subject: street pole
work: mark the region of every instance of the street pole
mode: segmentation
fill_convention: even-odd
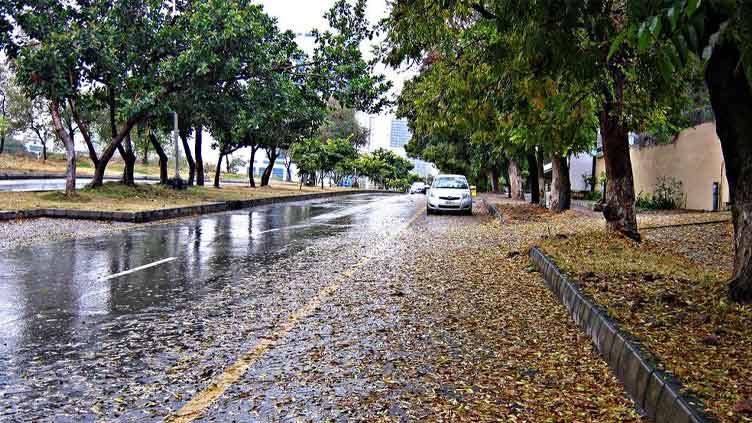
[[[178,120],[178,116],[177,112],[173,112],[173,123],[174,125],[173,136],[175,155],[175,179],[180,179],[179,166],[179,153],[180,155],[179,146]]]

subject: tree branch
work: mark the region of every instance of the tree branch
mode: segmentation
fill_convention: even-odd
[[[478,12],[483,18],[491,20],[498,20],[498,16],[491,12],[482,5],[479,3],[473,3],[471,6],[474,10]]]

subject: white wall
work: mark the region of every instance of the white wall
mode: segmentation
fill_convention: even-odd
[[[583,175],[589,176],[592,174],[593,158],[592,156],[586,153],[583,153],[570,156],[570,182],[572,191],[588,191],[590,188],[585,182]]]

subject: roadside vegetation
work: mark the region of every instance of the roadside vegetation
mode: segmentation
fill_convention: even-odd
[[[263,188],[253,189],[246,186],[228,185],[221,188],[193,186],[183,190],[177,190],[157,184],[140,184],[133,186],[127,186],[117,182],[106,182],[98,189],[86,188],[77,190],[75,195],[69,195],[59,192],[13,192],[3,193],[3,210],[16,210],[40,208],[54,208],[105,211],[142,211],[204,204],[217,202],[292,195],[309,192],[321,192],[320,187],[300,187],[293,183],[275,182]],[[338,190],[343,188],[326,188],[326,190]]]
[[[220,186],[222,168],[237,168],[242,160],[252,171],[255,155],[260,151],[268,158],[260,175],[260,186],[268,186],[277,159],[288,154],[294,144],[314,137],[325,143],[340,136],[357,147],[367,141],[367,131],[353,124],[355,111],[377,112],[389,103],[384,96],[390,86],[361,55],[360,44],[373,36],[373,30],[365,17],[365,1],[337,1],[326,14],[329,29],[312,31],[314,47],[309,54],[298,46],[294,32],[281,30],[259,4],[226,0],[199,3],[178,0],[166,8],[164,2],[116,3],[57,2],[47,3],[3,3],[0,42],[8,60],[0,70],[2,111],[0,155],[6,139],[35,133],[43,161],[47,161],[49,144],[56,143],[65,153],[66,195],[74,195],[78,161],[75,142],[84,143],[94,188],[101,187],[116,154],[122,161],[122,183],[133,186],[138,158],[145,165],[151,155],[159,165],[156,173],[163,184],[168,182],[168,164],[179,147],[187,168],[187,184],[204,186],[207,172],[214,172],[214,187]],[[211,169],[202,156],[205,132],[219,156]],[[247,161],[231,155],[239,150],[251,151]],[[248,172],[249,185],[255,186],[254,174]],[[290,163],[286,161],[286,179],[290,179]]]
[[[727,300],[729,287],[725,282],[733,271],[732,226],[730,222],[680,227],[643,229],[644,241],[639,243],[601,231],[588,231],[568,236],[550,237],[540,243],[541,248],[591,297],[600,305],[651,354],[659,366],[677,378],[686,392],[700,399],[704,407],[724,422],[747,422],[752,420],[752,350],[748,346],[752,333],[752,328],[748,323],[752,318],[752,307]]]
[[[378,112],[390,103],[385,96],[391,85],[361,56],[361,43],[372,38],[374,29],[365,17],[365,1],[337,0],[325,15],[330,28],[312,31],[314,48],[307,52],[298,45],[295,33],[282,30],[260,5],[229,0],[200,3],[179,0],[169,9],[160,0],[135,3],[97,3],[59,2],[17,5],[2,3],[2,21],[7,24],[0,38],[7,59],[0,67],[0,174],[64,173],[67,182],[64,194],[3,194],[4,208],[53,207],[74,206],[89,209],[137,209],[270,195],[289,186],[276,183],[292,181],[293,164],[297,165],[300,192],[318,184],[321,190],[339,185],[357,187],[364,176],[385,189],[404,190],[414,179],[410,162],[385,149],[363,156],[357,150],[368,142],[369,132],[358,124],[355,111]],[[176,159],[188,187],[221,186],[222,180],[246,180],[251,187],[276,185],[266,191],[189,189],[186,193],[174,193],[159,187],[135,185],[137,176],[158,177],[160,185],[181,186],[182,182],[171,180]],[[210,164],[201,155],[207,141],[219,156]],[[76,192],[76,175],[92,178],[86,189]],[[105,178],[118,178],[124,187],[105,186]],[[272,174],[281,161],[285,167],[284,175]],[[75,152],[76,143],[86,145],[85,155]],[[257,154],[266,159],[258,169]]]
[[[0,174],[13,175],[64,175],[67,164],[65,157],[57,153],[51,153],[46,160],[40,160],[25,154],[0,154]],[[138,162],[134,165],[134,176],[160,177],[160,169],[158,164],[146,161],[148,163]],[[126,164],[120,158],[114,158],[105,176],[109,178],[121,178]],[[94,168],[88,159],[84,157],[77,157],[77,175],[87,177],[93,176]],[[247,181],[247,176],[237,173],[222,171],[220,180],[230,180]],[[182,164],[180,169],[181,175],[188,175],[189,171],[187,165]]]
[[[722,421],[736,423],[752,421],[752,351],[748,346],[752,331],[748,323],[752,317],[752,306],[730,301],[727,281],[734,269],[733,230],[730,212],[714,213],[690,212],[678,210],[655,210],[640,212],[637,216],[638,227],[643,235],[642,241],[638,242],[605,230],[597,214],[572,211],[557,214],[537,206],[496,198],[502,217],[498,231],[506,237],[518,241],[519,249],[508,253],[508,258],[523,254],[532,246],[539,247],[589,296],[613,318],[623,330],[630,334],[659,367],[675,377],[686,393],[698,399],[703,407]]]

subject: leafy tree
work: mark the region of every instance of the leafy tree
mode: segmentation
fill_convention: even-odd
[[[352,144],[357,147],[362,147],[368,144],[368,139],[370,134],[369,130],[360,126],[355,116],[355,110],[350,108],[343,107],[333,99],[328,102],[328,111],[326,121],[318,130],[318,136],[322,139],[326,140],[336,138],[349,139]]]
[[[381,169],[385,167],[387,164],[377,157],[371,154],[362,154],[353,163],[354,171],[357,177],[363,176],[377,182],[381,175]]]
[[[32,132],[42,147],[42,159],[47,161],[48,155],[48,144],[53,135],[53,130],[49,111],[46,101],[41,98],[29,99],[23,92],[19,86],[15,84],[13,76],[5,84],[5,94],[3,100],[5,111],[7,115],[6,128],[5,132],[12,133],[21,133]]]
[[[314,185],[316,181],[316,174],[322,171],[326,166],[326,150],[323,142],[315,138],[311,138],[294,144],[291,148],[291,155],[298,168],[301,188],[306,178],[313,178]],[[323,180],[323,173],[320,178]]]
[[[217,0],[180,4],[179,13],[174,16],[165,9],[162,1],[146,0],[138,2],[103,3],[41,2],[27,3],[12,12],[19,29],[25,34],[5,49],[18,59],[20,80],[30,97],[40,96],[49,99],[55,129],[70,153],[67,192],[75,190],[70,178],[75,175],[73,141],[64,129],[60,112],[66,103],[77,115],[79,106],[88,103],[108,111],[112,137],[98,156],[92,186],[101,186],[106,167],[115,151],[119,149],[129,167],[133,157],[122,145],[135,125],[150,116],[166,113],[167,97],[191,87],[253,77],[266,72],[275,64],[266,50],[275,45],[267,39],[273,32],[273,20],[262,12],[261,7],[243,1]]]
[[[676,93],[683,82],[681,77],[668,82],[659,79],[656,61],[622,45],[608,52],[623,27],[641,19],[646,13],[640,1],[606,2],[583,0],[572,2],[537,2],[521,7],[518,3],[505,0],[472,1],[468,0],[395,2],[390,18],[385,23],[388,34],[388,59],[391,63],[447,57],[454,58],[469,57],[468,63],[481,63],[475,68],[484,68],[488,80],[500,95],[487,97],[500,100],[488,102],[500,116],[512,114],[509,130],[524,128],[537,132],[538,128],[521,118],[533,107],[539,111],[568,111],[582,104],[594,107],[604,142],[604,153],[609,180],[604,214],[609,228],[639,240],[634,209],[634,191],[627,135],[630,130],[640,131],[651,123],[656,112],[667,103],[676,101]],[[535,94],[541,87],[554,92],[558,98],[550,104],[539,104]],[[564,141],[572,139],[567,128],[550,125]],[[563,114],[541,115],[548,122],[562,121]],[[488,125],[499,121],[483,119]],[[556,105],[569,103],[570,109]],[[563,150],[571,149],[570,145],[563,145]],[[562,151],[553,151],[563,158]],[[447,66],[455,65],[450,59]]]
[[[310,90],[311,86],[307,85],[303,81],[285,80],[278,83],[279,88],[276,92],[284,94],[275,96],[269,107],[272,112],[266,120],[261,131],[260,141],[266,148],[268,164],[262,175],[261,186],[268,185],[272,170],[281,150],[289,149],[295,142],[312,136],[315,129],[324,119],[324,107],[320,97],[314,92]]]
[[[353,174],[358,157],[357,150],[347,139],[334,139],[324,142],[315,137],[300,142],[293,145],[291,151],[292,158],[297,165],[300,174],[301,186],[306,177],[312,177],[320,183],[323,190],[324,179],[328,176],[338,184],[346,176]]]
[[[385,164],[380,169],[376,176],[385,189],[395,188],[392,184],[398,181],[407,179],[410,172],[414,167],[410,161],[396,154],[390,150],[380,148],[371,153],[375,159]]]
[[[695,63],[698,57],[706,60],[705,79],[716,120],[716,130],[720,139],[728,178],[734,227],[735,259],[729,294],[732,299],[741,302],[752,302],[752,224],[748,217],[752,210],[752,123],[749,118],[752,114],[752,3],[744,0],[712,1],[688,0],[684,1],[672,0],[667,2],[645,1],[645,19],[623,28],[620,42],[656,60],[664,80],[672,80],[677,73],[684,72]]]
[[[207,128],[215,141],[211,148],[219,150],[219,156],[216,165],[213,185],[216,189],[220,187],[221,166],[223,158],[243,147],[252,146],[253,141],[248,129],[251,124],[242,117],[248,103],[248,92],[239,83],[235,82],[226,86],[221,90],[217,90],[211,101],[205,105],[204,111],[207,121]],[[253,156],[249,162],[253,164]],[[257,148],[253,148],[254,155]]]
[[[325,159],[324,162],[324,172],[329,174],[337,185],[346,177],[353,174],[355,170],[354,163],[358,155],[356,148],[347,138],[337,138],[328,140],[324,146]]]

